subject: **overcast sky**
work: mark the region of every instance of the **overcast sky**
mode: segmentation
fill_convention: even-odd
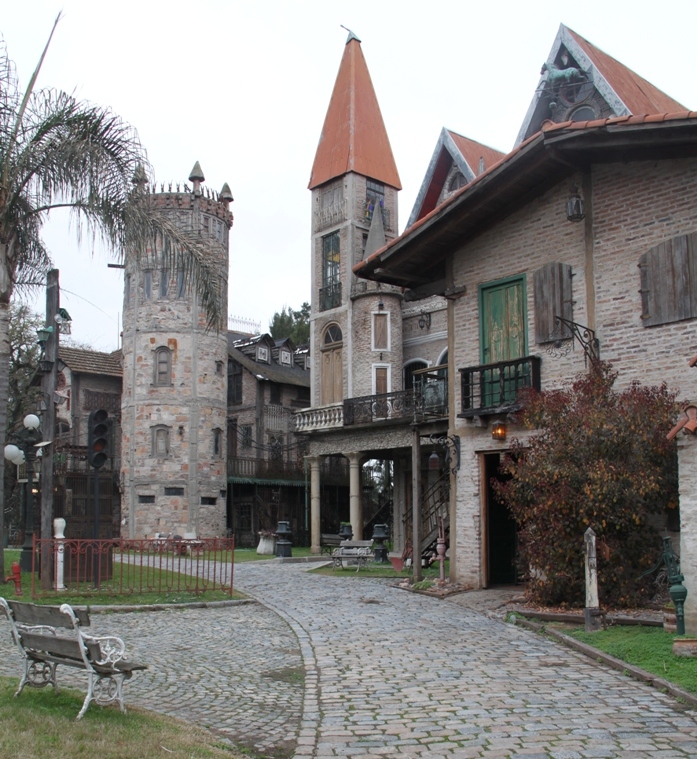
[[[347,35],[342,23],[360,37],[402,181],[399,217],[402,232],[442,126],[505,151],[511,149],[561,21],[688,107],[697,109],[697,86],[694,59],[697,1],[665,0],[659,4],[645,0],[588,0],[573,3],[473,2],[444,0],[431,4],[411,0],[285,1],[200,0],[193,2],[143,0],[106,3],[90,0],[1,0],[0,30],[23,85],[29,80],[58,11],[64,12],[43,68],[38,85],[73,91],[78,97],[110,108],[137,128],[159,182],[185,182],[196,160],[200,161],[208,185],[218,191],[227,180],[234,195],[230,258],[229,313],[259,322],[265,332],[272,314],[286,304],[296,309],[310,297],[310,195],[306,184]],[[66,219],[55,217],[47,227],[45,237],[61,275],[62,303],[73,316],[73,337],[102,351],[117,348],[123,290],[121,273],[106,268],[107,258],[84,242],[80,249]],[[43,311],[43,294],[38,294],[39,310]]]

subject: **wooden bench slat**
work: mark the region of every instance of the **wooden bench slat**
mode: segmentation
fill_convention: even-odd
[[[43,652],[78,660],[82,665],[82,650],[79,641],[74,638],[67,638],[60,636],[33,633],[20,630],[20,635],[24,648],[32,651]]]
[[[72,621],[69,616],[60,611],[60,607],[45,606],[9,600],[7,602],[14,615],[15,621],[19,624],[31,626],[44,625],[69,629],[73,629]],[[81,627],[91,626],[88,611],[81,609],[72,609],[78,619]]]

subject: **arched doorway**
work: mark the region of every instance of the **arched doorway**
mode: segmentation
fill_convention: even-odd
[[[321,404],[325,405],[339,402],[343,400],[343,366],[342,361],[343,339],[341,328],[335,323],[327,326],[324,332],[322,343],[321,378]]]

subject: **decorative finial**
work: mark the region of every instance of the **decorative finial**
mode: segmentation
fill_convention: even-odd
[[[132,179],[132,183],[138,188],[136,189],[143,190],[147,184],[147,176],[145,172],[144,167],[139,163],[136,168]]]
[[[340,26],[349,32],[346,42],[347,45],[350,41],[355,39],[357,42],[361,43],[361,41],[355,33],[347,27],[342,24]]]
[[[229,186],[227,182],[225,182],[219,194],[219,199],[227,205],[234,200]]]
[[[201,182],[205,181],[205,177],[201,168],[200,164],[197,160],[190,174],[189,179],[193,184],[193,194],[196,196],[202,196],[201,186],[200,188]]]

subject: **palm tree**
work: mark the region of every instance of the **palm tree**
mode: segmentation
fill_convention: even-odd
[[[41,237],[42,227],[52,209],[69,207],[76,218],[78,238],[82,232],[101,240],[115,257],[122,260],[125,253],[138,257],[161,256],[163,268],[181,269],[195,290],[211,327],[218,328],[222,321],[219,276],[207,263],[203,242],[182,230],[150,203],[146,188],[150,169],[135,130],[108,109],[77,100],[71,95],[51,89],[35,89],[38,76],[60,17],[59,13],[26,91],[21,93],[15,68],[0,40],[0,451],[5,447],[10,353],[9,331],[10,301],[14,290],[48,268],[50,259]],[[3,535],[4,519],[0,519],[0,583],[4,575]],[[4,515],[4,488],[0,487],[0,515]],[[0,454],[0,484],[4,476],[4,458]]]

